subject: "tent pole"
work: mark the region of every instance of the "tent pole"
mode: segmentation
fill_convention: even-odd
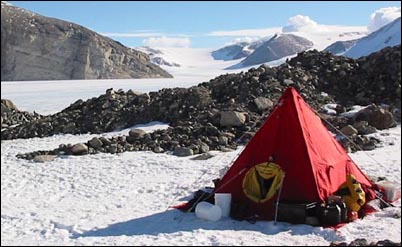
[[[375,197],[381,201],[383,203],[389,207],[395,207],[395,205],[392,205],[394,204],[388,202],[383,199],[376,193],[375,192]]]
[[[275,215],[274,221],[274,225],[276,225],[277,220],[277,216],[279,204],[279,201],[281,194],[283,183],[285,176],[285,174],[284,174],[281,180],[281,184],[279,190],[276,202]]]

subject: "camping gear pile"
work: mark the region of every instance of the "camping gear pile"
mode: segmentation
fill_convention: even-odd
[[[223,176],[219,179],[214,181],[216,187],[211,191],[199,192],[188,204],[177,207],[182,210],[193,211],[199,202],[204,201],[214,204],[214,196],[218,193],[226,193],[231,195],[231,203],[230,216],[235,219],[252,221],[261,220],[284,221],[294,223],[327,226],[337,226],[363,216],[368,213],[383,205],[376,207],[369,203],[376,200],[382,204],[387,203],[384,190],[374,183],[364,174],[323,124],[313,109],[308,105],[294,88],[288,87],[265,122]],[[392,192],[392,200],[398,199],[397,192]]]

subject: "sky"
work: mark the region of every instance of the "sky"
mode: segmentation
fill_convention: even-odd
[[[218,48],[234,40],[272,35],[275,32],[281,32],[283,27],[287,27],[291,30],[304,25],[310,28],[319,25],[366,26],[369,31],[376,28],[379,24],[388,22],[393,18],[400,16],[400,1],[279,1],[8,1],[14,5],[40,14],[76,23],[119,41],[127,46],[133,47],[146,45],[153,46],[166,46],[204,48]]]

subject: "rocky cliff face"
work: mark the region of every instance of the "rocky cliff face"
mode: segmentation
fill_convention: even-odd
[[[52,18],[45,17],[15,6],[5,4],[1,2],[1,81],[26,80],[55,80],[78,79],[109,79],[144,78],[173,77],[158,66],[151,63],[149,57],[145,53],[126,47],[118,42],[76,24]]]

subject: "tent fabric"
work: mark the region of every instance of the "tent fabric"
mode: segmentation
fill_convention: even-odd
[[[284,179],[279,200],[283,202],[322,202],[337,191],[344,182],[349,174],[353,175],[366,191],[366,195],[374,195],[374,185],[370,180],[358,167],[324,125],[316,114],[293,87],[289,87],[285,91],[266,121],[249,142],[242,152],[216,186],[215,193],[232,193],[232,201],[248,203],[250,209],[264,219],[273,219],[274,205],[278,193],[263,203],[257,203],[247,197],[243,191],[242,184],[244,178],[248,171],[258,164],[267,162],[270,156],[276,157],[274,161],[286,175]]]

